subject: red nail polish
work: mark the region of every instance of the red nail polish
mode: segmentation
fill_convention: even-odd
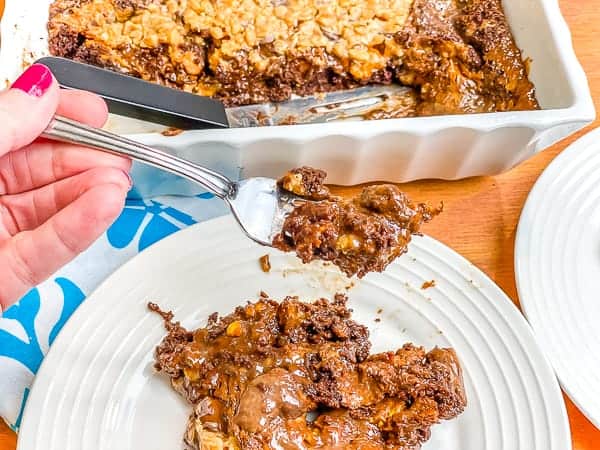
[[[20,90],[34,97],[41,97],[51,86],[53,82],[53,78],[49,69],[45,66],[41,64],[34,64],[27,69],[12,85],[11,88]]]

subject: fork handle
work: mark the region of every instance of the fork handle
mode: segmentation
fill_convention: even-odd
[[[69,143],[82,145],[121,156],[125,156],[137,161],[147,164],[183,177],[200,184],[217,196],[222,199],[232,198],[235,194],[236,184],[224,176],[216,172],[160,150],[139,143],[107,131],[82,124],[76,121],[56,115],[41,136],[49,139]]]

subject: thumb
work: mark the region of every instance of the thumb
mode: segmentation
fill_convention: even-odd
[[[59,87],[52,74],[46,66],[39,64],[34,64],[27,69],[12,85],[10,89],[0,92],[0,157],[7,153],[28,145],[39,136],[50,122],[57,108],[59,99]]]

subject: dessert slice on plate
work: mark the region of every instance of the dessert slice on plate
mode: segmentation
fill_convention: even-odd
[[[256,302],[239,307],[232,313],[220,318],[215,314],[210,317],[207,326],[190,332],[173,321],[173,314],[161,312],[154,303],[149,307],[163,315],[168,334],[156,349],[156,368],[169,376],[173,386],[193,407],[184,440],[192,450],[242,449],[342,449],[371,450],[386,449],[409,450],[418,448],[431,436],[431,427],[442,420],[450,420],[462,413],[467,403],[460,364],[453,349],[435,348],[429,352],[408,343],[398,350],[370,355],[369,329],[352,320],[345,295],[337,295],[332,302],[322,299],[309,303],[300,302],[297,297],[289,297],[278,303],[264,295]]]

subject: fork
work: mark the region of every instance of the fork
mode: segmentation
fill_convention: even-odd
[[[168,153],[142,144],[98,128],[91,127],[67,118],[55,116],[42,135],[47,139],[86,146],[102,151],[129,158],[178,175],[201,185],[228,204],[236,220],[249,238],[264,246],[271,246],[274,236],[280,232],[285,218],[302,199],[279,188],[275,179],[260,177],[254,177],[235,182],[219,173]]]

